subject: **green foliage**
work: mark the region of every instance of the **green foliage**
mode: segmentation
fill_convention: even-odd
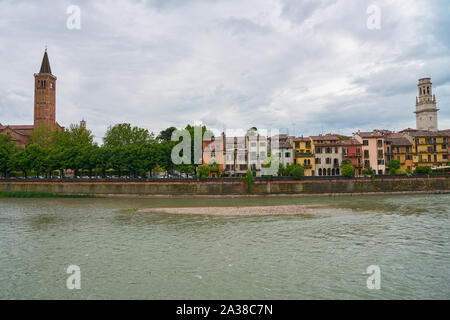
[[[352,165],[351,160],[346,158],[347,159],[343,159],[341,163],[341,167],[343,167],[345,165]]]
[[[388,164],[390,174],[394,175],[400,168],[400,160],[396,159],[392,159]]]
[[[113,148],[118,147],[134,145],[141,145],[151,141],[152,137],[147,129],[140,128],[136,126],[132,128],[129,123],[121,123],[113,126],[109,126],[106,133],[105,137],[103,139],[105,146]]]
[[[247,169],[246,176],[241,178],[241,182],[242,181],[246,182],[247,186],[247,189],[248,193],[252,193],[252,187],[255,181],[255,179],[251,171]]]
[[[281,166],[280,165],[279,172],[281,172],[282,177],[283,176],[289,176],[293,177],[298,180],[304,177],[304,167],[298,164],[289,164],[284,168]]]
[[[0,135],[0,172],[3,176],[7,177],[10,172],[14,169],[14,156],[18,153],[19,149],[15,145],[15,143],[11,141],[11,136],[7,135]]]
[[[210,167],[206,165],[200,165],[197,170],[197,178],[202,180],[208,178],[208,177],[210,173]]]
[[[415,173],[422,174],[430,174],[431,172],[431,167],[429,166],[417,166],[414,171]]]
[[[172,137],[172,133],[178,129],[174,128],[173,126],[161,131],[159,135],[157,136],[157,140],[161,142],[162,141],[170,142]]]
[[[366,168],[362,170],[362,174],[365,175],[370,175],[374,174],[374,170],[373,170],[370,168]]]
[[[341,172],[343,176],[348,177],[354,177],[355,173],[355,167],[354,169],[353,165],[346,163],[341,166]]]

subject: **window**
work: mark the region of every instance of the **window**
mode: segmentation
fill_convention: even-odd
[[[321,164],[321,159],[319,158],[315,158],[315,163],[317,164]]]
[[[251,147],[256,147],[256,142],[252,142],[251,145]]]
[[[262,151],[261,153],[260,151],[260,158],[262,159],[266,157],[266,152]]]
[[[338,153],[338,147],[335,147],[335,153]]]
[[[343,153],[344,155],[348,155],[348,148],[343,148]]]
[[[369,158],[369,150],[364,150],[364,158]]]
[[[329,147],[326,148],[326,153],[332,153],[332,149]]]
[[[368,146],[368,140],[363,140],[363,144],[364,146]]]
[[[331,164],[331,158],[326,158],[326,164]]]
[[[260,142],[260,147],[265,147],[266,146],[266,142]]]
[[[319,147],[316,148],[316,153],[322,153],[322,149]]]
[[[291,154],[290,156],[290,152],[286,152],[285,154],[285,158],[290,158]]]
[[[53,83],[51,81],[50,85],[50,89],[53,89]]]
[[[378,147],[382,147],[383,143],[383,141],[381,140],[377,140],[377,145]]]

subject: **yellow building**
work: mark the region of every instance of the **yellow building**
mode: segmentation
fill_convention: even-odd
[[[400,170],[413,170],[414,166],[413,159],[413,155],[412,142],[405,137],[400,133],[392,133],[387,135],[386,140],[386,165],[391,160],[395,159],[400,161]]]
[[[314,176],[315,168],[315,158],[313,150],[314,150],[313,142],[308,138],[299,137],[297,138],[292,138],[292,145],[294,152],[294,158],[295,163],[304,166],[304,172],[305,176]]]
[[[414,167],[421,166],[429,166],[435,168],[444,166],[449,162],[448,143],[450,135],[449,131],[435,131],[413,130],[404,131],[405,135],[412,144],[413,160]]]

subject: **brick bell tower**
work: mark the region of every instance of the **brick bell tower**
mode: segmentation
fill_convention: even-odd
[[[52,75],[48,56],[46,48],[39,73],[34,73],[35,83],[34,106],[34,127],[42,125],[47,125],[53,130],[57,128],[56,119],[56,80],[57,80],[56,76]]]

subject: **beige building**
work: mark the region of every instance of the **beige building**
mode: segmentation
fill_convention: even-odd
[[[419,130],[437,131],[438,129],[437,111],[439,110],[436,106],[436,97],[432,93],[432,87],[431,78],[423,78],[419,80],[418,87],[419,95],[416,99],[416,129]]]

